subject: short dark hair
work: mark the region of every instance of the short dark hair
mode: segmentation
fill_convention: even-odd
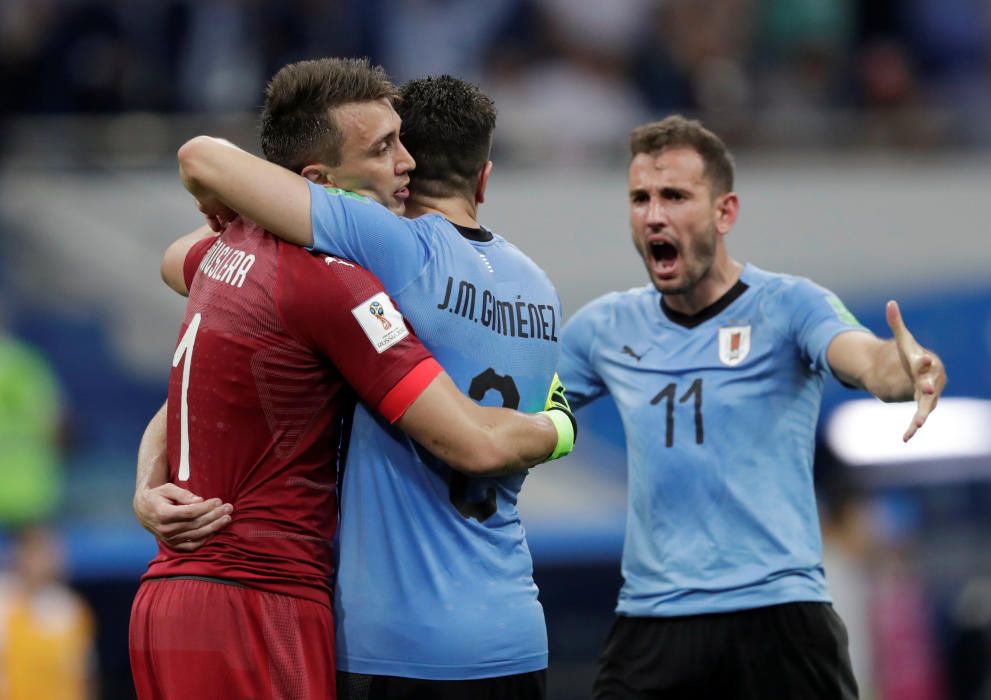
[[[410,173],[412,189],[429,196],[471,195],[477,185],[478,175],[488,160],[496,118],[496,111],[492,100],[476,86],[448,75],[409,80],[401,89],[397,110],[402,120],[400,138],[417,163],[416,169]]]
[[[288,64],[277,72],[267,85],[260,126],[260,137],[262,150],[267,160],[297,172],[310,162],[321,161],[333,166],[340,164],[343,134],[331,110],[346,104],[379,100],[385,98],[395,101],[398,93],[381,66],[372,66],[367,58],[325,58]]]
[[[691,120],[679,115],[671,115],[662,120],[649,123],[635,128],[631,134],[631,158],[643,153],[652,154],[675,148],[691,148],[698,153],[704,163],[704,174],[709,179],[713,195],[720,195],[732,191],[734,183],[734,161],[724,142],[715,133],[705,128],[698,120]]]

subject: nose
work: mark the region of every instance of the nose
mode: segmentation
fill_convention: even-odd
[[[647,208],[645,223],[652,228],[660,229],[666,226],[668,222],[665,208],[660,198],[656,197],[652,197]]]
[[[396,160],[396,174],[404,174],[415,169],[416,165],[415,161],[412,156],[406,148],[404,144],[400,141],[399,144],[399,151]]]

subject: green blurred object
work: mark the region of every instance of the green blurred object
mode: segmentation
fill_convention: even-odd
[[[46,361],[36,350],[9,336],[0,335],[0,526],[15,526],[48,519],[52,516],[60,497],[61,475],[57,437],[60,420],[60,396],[56,380]]]
[[[853,4],[848,0],[764,0],[760,6],[760,36],[763,43],[774,51],[786,54],[793,51],[815,47],[819,49],[836,49],[845,47],[851,40],[854,27]]]

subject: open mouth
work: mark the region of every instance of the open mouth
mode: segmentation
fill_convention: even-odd
[[[654,269],[659,272],[664,273],[673,271],[677,265],[678,257],[678,249],[673,245],[664,241],[654,241],[649,243],[648,248],[653,264]]]

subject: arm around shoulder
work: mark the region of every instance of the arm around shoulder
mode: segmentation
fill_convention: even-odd
[[[197,200],[202,211],[209,216],[215,204],[219,203],[288,241],[300,245],[310,245],[312,241],[309,188],[304,178],[280,166],[257,157],[224,140],[205,136],[198,136],[185,143],[178,152],[181,179],[185,187]]]

